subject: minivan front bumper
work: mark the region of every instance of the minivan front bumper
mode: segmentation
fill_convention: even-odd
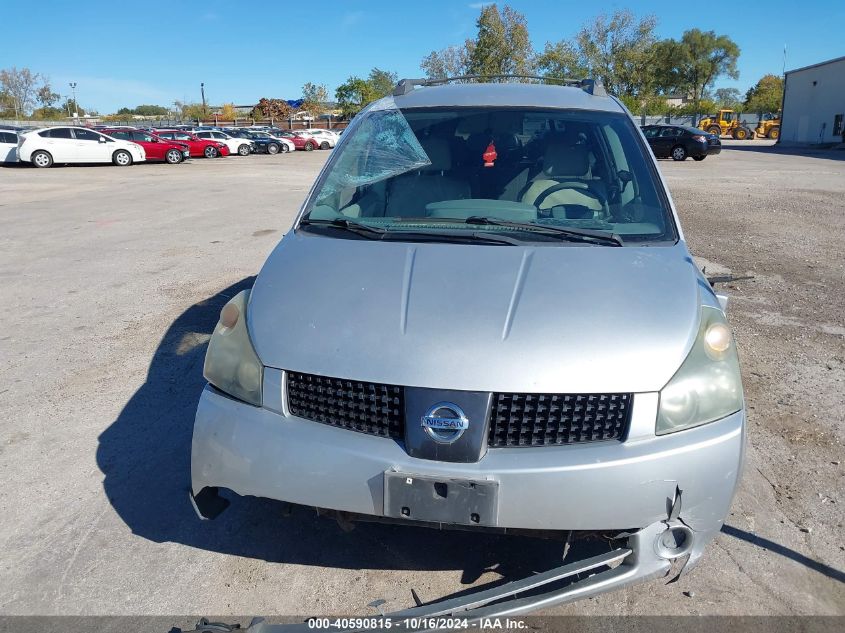
[[[695,563],[707,542],[720,530],[736,488],[744,454],[745,414],[743,410],[713,423],[663,436],[629,433],[629,440],[554,447],[491,449],[476,463],[441,462],[410,457],[397,441],[363,434],[291,416],[280,404],[277,411],[244,404],[207,385],[198,404],[192,444],[192,494],[201,499],[221,487],[239,494],[268,498],[319,508],[380,517],[385,515],[385,473],[403,473],[434,479],[495,482],[498,498],[493,527],[519,530],[635,531],[672,522],[688,527],[693,536],[688,562]],[[635,395],[634,419],[642,418],[643,407],[651,417],[656,409],[656,394]]]

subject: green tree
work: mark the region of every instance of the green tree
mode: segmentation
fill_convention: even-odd
[[[745,99],[745,106],[748,111],[759,113],[775,113],[781,110],[783,98],[784,83],[782,78],[776,75],[771,74],[767,74],[760,79],[755,85],[747,91]]]
[[[38,89],[37,85],[41,77],[38,73],[33,73],[27,68],[18,69],[15,67],[0,70],[0,90],[6,94],[15,113],[15,118],[21,118],[27,115],[34,106]]]
[[[67,116],[67,112],[59,107],[51,106],[45,106],[35,109],[31,114],[31,119],[36,120],[59,120],[63,119]]]
[[[546,42],[544,51],[535,58],[536,69],[544,76],[564,78],[581,78],[586,76],[587,72],[581,63],[581,58],[578,51],[574,45],[568,41],[563,40],[556,43]]]
[[[62,110],[67,113],[67,116],[73,116],[74,113],[78,113],[79,117],[83,117],[86,113],[86,110],[80,106],[71,98],[67,97],[61,105]]]
[[[579,64],[590,76],[601,80],[608,92],[619,96],[634,97],[644,100],[654,92],[656,85],[654,73],[657,39],[655,33],[657,18],[652,15],[638,18],[629,10],[615,10],[610,16],[600,15],[584,25],[575,38],[575,47]]]
[[[468,65],[468,51],[473,45],[471,40],[467,40],[463,45],[453,45],[439,51],[433,51],[422,60],[420,67],[429,79],[443,79],[449,77],[463,76],[469,74]]]
[[[118,110],[115,114],[123,116],[130,116],[134,114],[133,110],[127,107],[123,107]]]
[[[336,89],[336,100],[344,118],[350,118],[354,116],[369,103],[374,100],[369,82],[357,76],[350,76],[347,80]]]
[[[367,81],[369,88],[369,95],[368,93],[369,102],[391,94],[398,80],[397,73],[376,68],[373,68],[370,72]]]
[[[302,105],[301,109],[307,111],[315,116],[323,113],[326,109],[326,104],[328,100],[328,93],[325,84],[316,84],[308,81],[303,87],[302,92]]]
[[[533,67],[533,52],[524,15],[505,4],[501,13],[495,3],[483,6],[476,24],[478,29],[476,40],[467,49],[468,69],[470,74],[486,76],[491,75],[516,74],[530,74]]]
[[[160,116],[166,115],[168,112],[167,108],[157,105],[138,105],[132,112],[132,114],[149,117]]]
[[[658,69],[659,82],[664,89],[675,90],[692,96],[694,109],[699,113],[703,110],[701,102],[708,90],[719,77],[726,76],[736,80],[739,76],[737,62],[740,52],[739,46],[726,35],[718,35],[713,31],[702,31],[698,29],[692,29],[683,33],[680,41],[670,39],[660,42],[657,47],[658,53],[655,59]]]
[[[719,108],[728,109],[733,109],[738,111],[742,109],[743,103],[741,92],[735,88],[720,88],[715,90],[713,99]]]
[[[49,81],[45,79],[43,84],[36,92],[36,101],[43,107],[51,107],[60,100],[61,95],[52,91]]]
[[[433,51],[422,59],[420,66],[428,78],[438,79],[457,76],[476,75],[531,74],[534,68],[534,54],[530,41],[526,20],[524,16],[506,4],[501,12],[496,4],[482,6],[477,22],[477,33],[475,39],[466,39],[462,45],[453,45],[438,51]]]

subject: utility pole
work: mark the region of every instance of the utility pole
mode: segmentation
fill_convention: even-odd
[[[73,97],[74,110],[73,117],[77,120],[79,116],[78,113],[78,109],[75,90],[77,86],[77,82],[70,82],[69,85],[72,89]]]
[[[205,115],[206,105],[206,100],[204,90],[204,83],[201,83],[201,92],[202,98],[203,112]]]

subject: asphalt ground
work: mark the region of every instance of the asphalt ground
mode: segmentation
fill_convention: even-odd
[[[554,566],[561,553],[557,542],[365,524],[350,532],[299,507],[286,517],[281,503],[240,498],[216,521],[199,523],[187,501],[190,438],[206,342],[225,299],[250,283],[266,256],[287,229],[328,152],[292,155],[238,157],[130,167],[0,168],[0,292],[4,320],[0,340],[0,614],[370,614],[369,602],[382,597],[386,611],[411,605],[411,588],[426,600]],[[710,271],[754,276],[731,285],[729,314],[740,348],[749,415],[748,464],[725,529],[697,569],[673,585],[655,581],[553,610],[564,614],[845,614],[845,543],[843,537],[845,405],[845,152],[787,152],[762,141],[726,142],[722,154],[700,163],[660,161],[677,205],[691,250]]]

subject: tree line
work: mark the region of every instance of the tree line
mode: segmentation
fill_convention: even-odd
[[[738,90],[732,88],[713,90],[717,81],[722,78],[737,79],[740,48],[729,36],[695,28],[685,31],[680,38],[659,39],[656,33],[657,19],[654,15],[638,16],[628,9],[619,9],[608,15],[603,14],[589,20],[569,38],[547,43],[540,52],[533,49],[525,16],[506,4],[501,11],[495,3],[482,7],[476,23],[476,37],[438,51],[433,51],[422,59],[421,68],[428,78],[473,75],[490,76],[516,74],[563,78],[591,77],[601,80],[608,92],[618,97],[635,113],[667,114],[667,95],[679,95],[690,102],[684,109],[695,115],[725,107],[761,112],[774,112],[780,109],[783,86],[782,78],[768,74],[746,93],[744,100]]]
[[[546,42],[541,51],[533,48],[525,16],[508,5],[487,4],[480,9],[475,37],[424,56],[419,67],[431,79],[461,76],[533,75],[552,78],[599,78],[609,93],[616,95],[636,114],[705,114],[721,107],[757,113],[776,112],[782,107],[783,78],[768,73],[743,95],[736,88],[715,88],[721,78],[738,79],[739,46],[728,36],[695,28],[685,31],[678,39],[657,37],[658,20],[654,15],[638,16],[626,8],[592,18],[568,38]],[[86,112],[71,100],[53,91],[48,79],[25,68],[0,70],[0,117],[55,119]],[[367,76],[352,75],[335,90],[336,106],[344,118],[350,118],[368,104],[391,93],[398,78],[397,73],[374,66]],[[331,109],[325,84],[309,82],[302,87],[301,107],[295,109],[284,99],[262,98],[250,114],[253,118],[289,119],[298,111],[307,111],[315,117]],[[209,119],[213,114],[207,104],[175,102],[171,108],[151,104],[122,108],[112,117],[175,115],[183,119]],[[217,115],[223,120],[236,119],[234,104],[226,103]],[[669,108],[666,100],[670,95],[683,97],[685,105]]]

